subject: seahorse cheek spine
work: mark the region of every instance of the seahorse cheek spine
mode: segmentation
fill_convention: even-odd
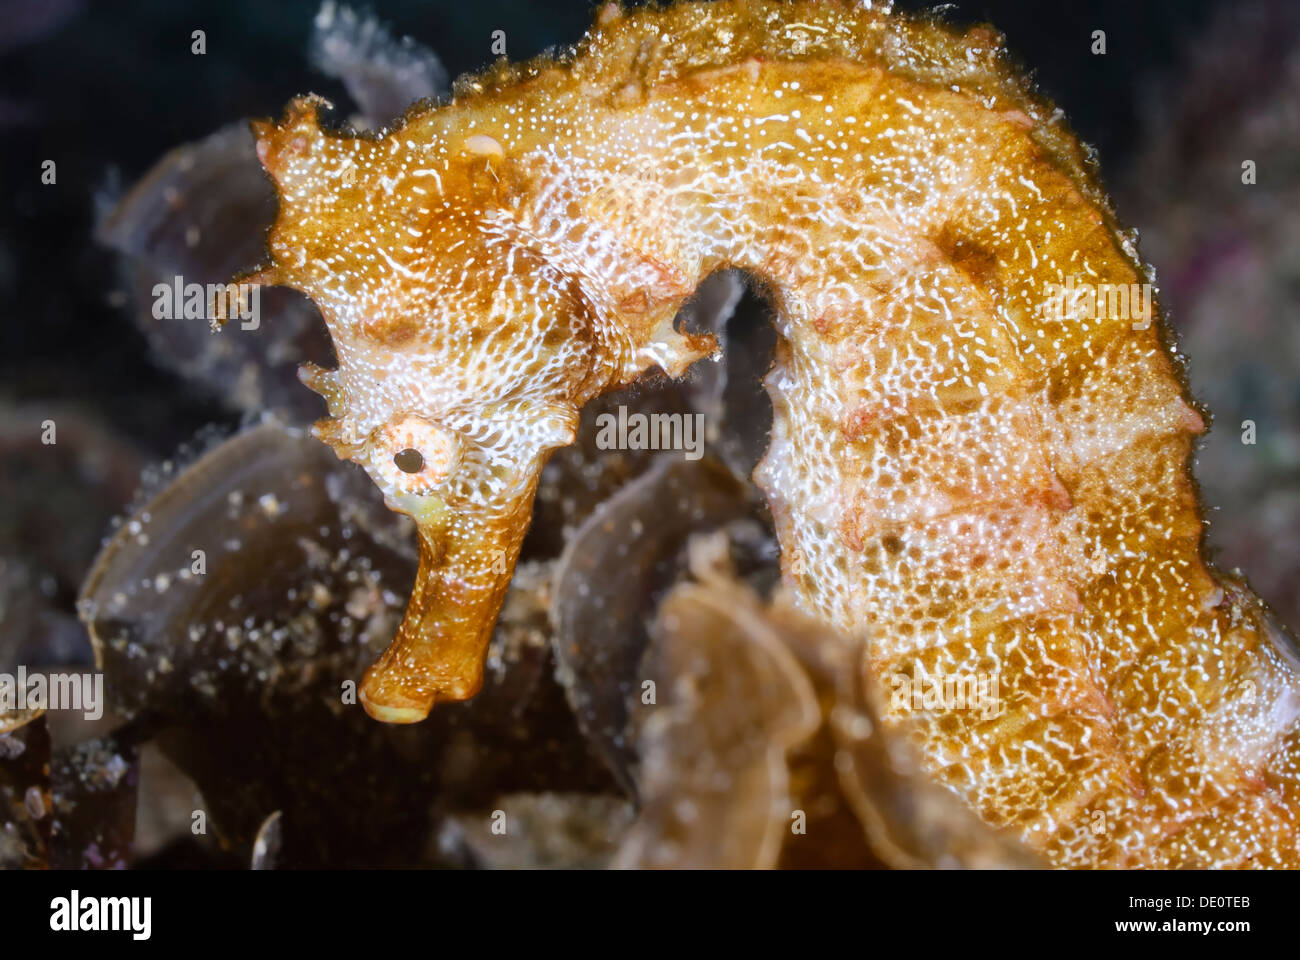
[[[768,383],[776,417],[771,447],[756,475],[776,515],[786,578],[805,607],[841,629],[871,634],[867,666],[884,684],[925,686],[928,678],[997,678],[998,702],[985,710],[933,690],[888,700],[894,721],[910,720],[928,766],[991,823],[1011,828],[1061,864],[1263,864],[1296,861],[1296,671],[1258,602],[1202,563],[1200,511],[1186,471],[1192,436],[1203,429],[1148,303],[1118,316],[1075,304],[1052,313],[1053,288],[1073,280],[1101,291],[1140,289],[1147,277],[1059,118],[1001,62],[997,37],[830,4],[724,2],[625,15],[610,6],[569,65],[542,62],[472,80],[456,104],[411,114],[401,127],[374,141],[321,133],[313,101],[297,101],[282,124],[258,126],[259,153],[280,188],[281,212],[269,241],[276,263],[258,278],[300,287],[320,304],[340,357],[338,372],[308,370],[304,378],[332,402],[320,436],[369,468],[394,507],[415,516],[421,530],[421,577],[399,636],[362,685],[368,710],[382,720],[420,720],[435,700],[472,696],[546,452],[567,441],[581,403],[657,364],[675,375],[714,345],[671,329],[671,318],[702,277],[723,266],[745,267],[769,290],[782,340]],[[406,479],[392,469],[400,445],[425,436],[430,473]]]

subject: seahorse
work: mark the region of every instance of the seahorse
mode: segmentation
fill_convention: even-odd
[[[371,716],[396,724],[422,720],[436,701],[470,698],[481,685],[483,653],[519,551],[541,469],[550,451],[571,442],[583,403],[656,367],[675,377],[718,349],[713,338],[674,328],[674,317],[705,276],[728,267],[745,271],[773,306],[780,343],[765,383],[775,411],[769,449],[754,474],[777,523],[784,583],[802,609],[855,638],[892,723],[908,722],[927,769],[982,817],[1061,866],[1296,866],[1300,803],[1300,669],[1292,642],[1243,582],[1215,571],[1203,553],[1204,520],[1189,466],[1195,438],[1205,427],[1131,234],[1119,227],[1088,153],[1013,63],[992,27],[964,29],[861,2],[722,0],[649,9],[605,5],[576,49],[460,80],[450,102],[417,104],[392,129],[364,136],[321,127],[322,98],[296,98],[280,122],[256,121],[257,152],[280,197],[266,264],[247,279],[298,288],[318,304],[337,351],[337,370],[304,366],[301,379],[329,402],[316,435],[369,471],[391,508],[413,516],[420,534],[420,574],[397,638],[363,678],[360,697]],[[970,709],[943,684],[968,677],[996,679],[997,710]],[[891,696],[891,679],[902,678],[925,696]]]

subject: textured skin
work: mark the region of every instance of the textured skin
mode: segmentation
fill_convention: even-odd
[[[571,440],[580,405],[657,364],[675,376],[714,344],[674,332],[671,319],[705,275],[727,266],[745,269],[769,292],[782,342],[767,384],[776,414],[770,449],[755,474],[776,516],[786,581],[803,607],[834,627],[866,636],[871,675],[997,675],[1000,712],[890,703],[892,723],[912,713],[925,765],[989,823],[1007,827],[1059,865],[1293,866],[1300,784],[1300,685],[1290,643],[1244,586],[1226,581],[1202,560],[1202,516],[1187,468],[1194,435],[1205,429],[1161,324],[1048,315],[1047,283],[1139,284],[1149,279],[1058,112],[1032,94],[987,27],[964,31],[845,4],[724,1],[626,13],[611,5],[569,59],[500,67],[460,85],[453,104],[412,110],[399,128],[373,140],[321,131],[314,99],[295,100],[281,124],[257,124],[259,155],[280,190],[280,213],[268,239],[274,262],[255,279],[298,287],[319,304],[338,352],[338,371],[305,370],[304,380],[327,397],[333,417],[317,429],[339,454],[365,464],[393,507],[417,518],[422,537],[421,576],[398,638],[362,684],[367,710],[384,721],[421,720],[435,700],[471,697],[481,682],[482,656],[529,517],[539,470],[549,451]],[[424,443],[424,473],[394,470],[395,454]]]

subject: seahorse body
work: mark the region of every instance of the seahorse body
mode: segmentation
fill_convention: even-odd
[[[295,100],[281,124],[257,123],[259,157],[279,187],[280,213],[268,239],[274,263],[255,278],[300,288],[319,304],[337,349],[338,370],[303,372],[331,406],[319,436],[368,468],[392,505],[419,522],[421,576],[397,640],[365,678],[362,697],[372,716],[401,723],[423,719],[435,700],[471,697],[481,683],[481,659],[528,522],[539,471],[549,451],[570,441],[581,404],[656,365],[675,375],[715,348],[711,339],[675,332],[672,318],[705,275],[741,267],[769,292],[781,340],[767,384],[776,414],[770,449],[755,474],[777,517],[785,580],[803,606],[837,628],[867,635],[867,665],[883,686],[900,675],[927,692],[922,700],[885,694],[892,723],[911,717],[927,766],[991,824],[1010,828],[1059,865],[1295,865],[1300,801],[1300,686],[1291,646],[1247,589],[1214,573],[1201,558],[1202,517],[1187,467],[1194,435],[1205,429],[1153,307],[1103,311],[1074,298],[1053,313],[1051,284],[1129,290],[1150,278],[1118,226],[1077,142],[1006,60],[999,36],[837,3],[724,0],[626,12],[611,4],[571,57],[497,68],[460,84],[454,103],[414,108],[397,128],[373,139],[322,131],[314,98]],[[996,677],[1000,709],[993,714],[934,692],[933,678]]]

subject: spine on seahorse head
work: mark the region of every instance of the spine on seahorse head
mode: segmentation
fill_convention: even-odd
[[[892,722],[908,723],[930,770],[992,824],[1009,828],[1061,865],[1267,865],[1296,863],[1298,681],[1287,640],[1244,586],[1220,579],[1201,558],[1202,514],[1186,468],[1203,420],[1189,396],[1132,241],[1117,225],[1085,155],[1051,106],[1032,93],[989,28],[965,30],[849,4],[720,1],[630,12],[609,5],[572,57],[498,68],[460,84],[453,103],[413,109],[395,129],[370,139],[321,130],[314,99],[296,101],[281,124],[256,124],[259,157],[277,184],[281,209],[268,241],[274,260],[256,279],[299,287],[319,304],[338,353],[338,370],[303,373],[331,402],[320,436],[368,468],[393,507],[415,517],[422,537],[420,578],[399,636],[362,685],[368,711],[386,721],[420,720],[436,700],[470,697],[481,682],[483,653],[527,523],[539,471],[549,451],[570,441],[580,405],[657,365],[675,376],[716,345],[673,329],[673,317],[704,276],[722,268],[743,268],[770,298],[781,340],[767,384],[776,416],[769,450],[756,474],[776,517],[786,583],[805,608],[841,630],[858,634]]]

